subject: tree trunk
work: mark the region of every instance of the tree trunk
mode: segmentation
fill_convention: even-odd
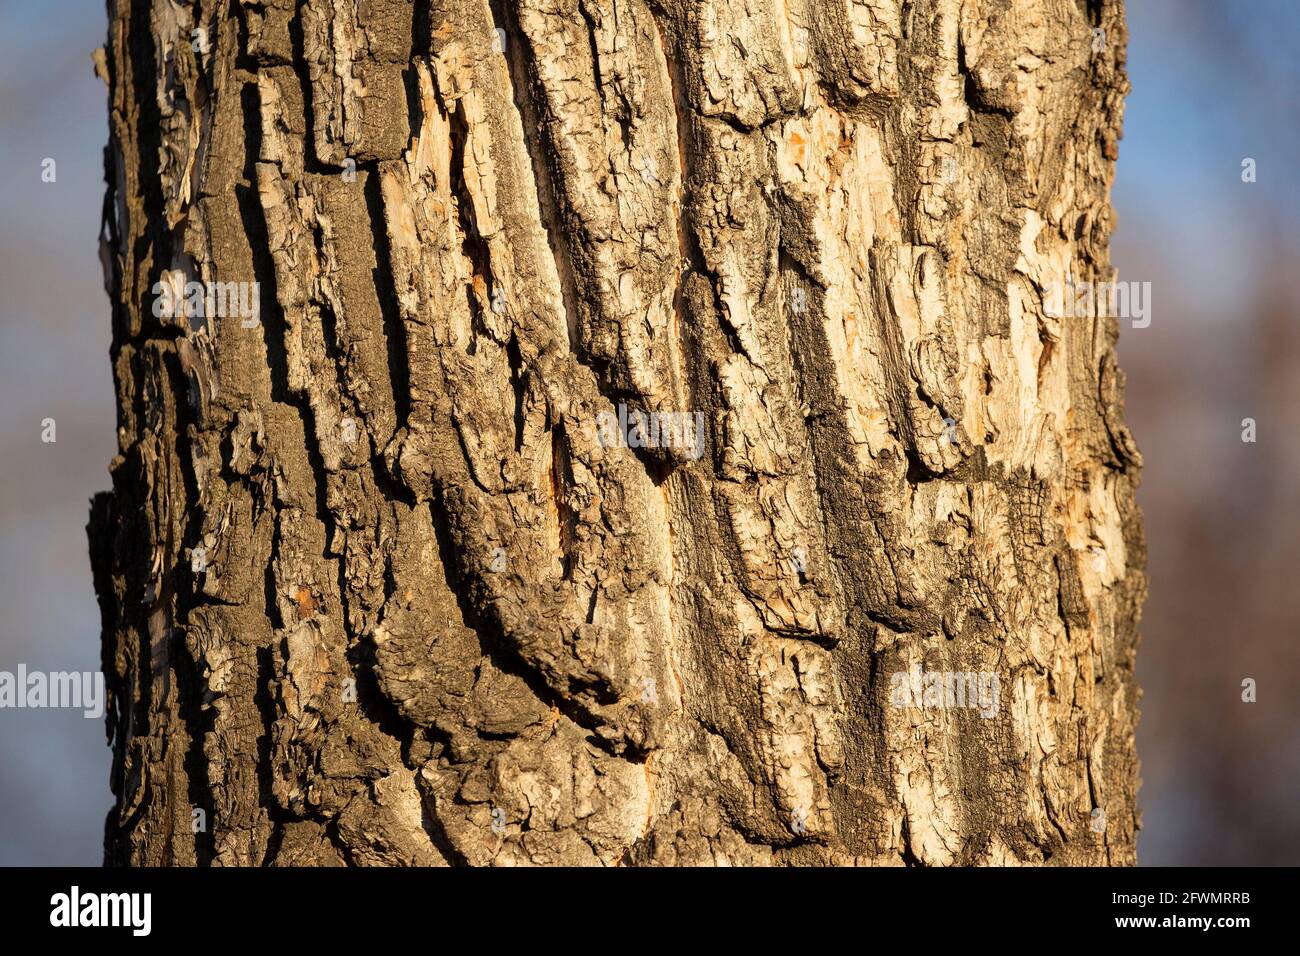
[[[115,755],[105,857],[112,864],[1127,864],[1135,861],[1137,692],[1133,671],[1145,552],[1134,496],[1140,459],[1123,421],[1114,317],[1054,317],[1046,299],[1059,282],[1109,279],[1110,188],[1125,91],[1123,11],[1109,0],[238,0],[109,0],[109,41],[97,61],[111,93],[103,255],[113,308],[119,451],[90,520]]]

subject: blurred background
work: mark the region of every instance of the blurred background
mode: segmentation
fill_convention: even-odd
[[[1131,82],[1114,199],[1119,214],[1112,255],[1121,279],[1152,282],[1152,325],[1122,332],[1119,362],[1128,375],[1128,419],[1147,461],[1139,498],[1145,513],[1151,585],[1137,670],[1144,692],[1138,739],[1143,779],[1139,859],[1142,864],[1300,864],[1300,591],[1292,571],[1300,565],[1300,434],[1287,431],[1300,398],[1300,9],[1294,0],[1129,0]],[[93,671],[99,668],[99,617],[91,582],[84,529],[89,495],[109,487],[107,465],[115,450],[109,315],[97,253],[107,99],[89,58],[106,33],[103,6],[91,0],[0,0],[0,169],[0,294],[0,670]],[[110,759],[101,720],[86,720],[78,710],[0,710],[0,864],[100,864]],[[1257,703],[1240,701],[1244,678],[1257,681]],[[57,443],[40,442],[45,417],[57,422]],[[55,183],[40,181],[45,157],[57,161]],[[1257,182],[1241,181],[1245,158],[1255,160]],[[1256,422],[1256,442],[1241,441],[1245,417]]]
[[[1152,281],[1153,306],[1151,327],[1121,331],[1118,359],[1128,378],[1127,418],[1146,460],[1139,500],[1146,519],[1151,589],[1143,620],[1137,673],[1144,692],[1137,744],[1143,772],[1138,860],[1144,864],[1300,865],[1300,585],[1300,432],[1289,431],[1291,415],[1300,410],[1300,5],[1294,0],[1130,0],[1128,67],[1133,88],[1128,100],[1114,198],[1119,217],[1111,254],[1122,278]],[[1257,703],[1240,702],[1245,678],[1257,681]],[[1256,183],[1242,182],[1242,161],[1255,160]],[[1241,440],[1246,417],[1256,422],[1256,443]]]

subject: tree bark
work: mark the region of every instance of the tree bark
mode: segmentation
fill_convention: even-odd
[[[1137,820],[1134,663],[1145,551],[1134,495],[1140,458],[1124,423],[1114,317],[1053,317],[1044,300],[1053,283],[1108,279],[1109,194],[1126,86],[1122,8],[1109,0],[202,0],[109,0],[109,41],[97,61],[110,90],[103,255],[112,305],[119,450],[89,526],[109,690],[114,802],[105,831],[109,864],[1133,864]],[[993,713],[953,700],[951,674],[996,678]],[[157,313],[159,291],[203,283],[204,315]],[[211,283],[256,283],[257,316],[214,300]],[[947,698],[897,695],[948,674]]]

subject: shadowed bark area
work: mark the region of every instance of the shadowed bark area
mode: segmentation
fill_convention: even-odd
[[[1123,422],[1114,317],[1052,315],[1048,291],[1064,282],[1109,281],[1110,189],[1126,84],[1120,4],[1069,0],[198,0],[111,0],[104,56],[111,122],[104,232],[119,420],[112,489],[92,504],[91,551],[103,615],[114,765],[105,857],[112,864],[1128,864],[1134,862],[1137,692],[1133,672],[1145,553],[1134,495],[1141,458]],[[159,289],[194,290],[201,317],[156,309]],[[254,291],[256,310],[231,305],[230,283]]]

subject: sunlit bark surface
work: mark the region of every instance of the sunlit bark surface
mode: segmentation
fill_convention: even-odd
[[[1123,10],[1110,0],[501,0],[109,0],[109,40],[98,60],[111,108],[104,237],[119,421],[112,490],[92,503],[91,549],[103,615],[114,766],[105,858],[116,864],[1126,864],[1134,862],[1137,691],[1133,674],[1145,550],[1134,497],[1140,457],[1123,421],[1116,318],[1051,314],[1047,292],[1065,283],[1109,280],[1110,189],[1125,92]],[[204,313],[155,308],[161,287]],[[253,310],[215,288],[231,282],[255,293]]]

